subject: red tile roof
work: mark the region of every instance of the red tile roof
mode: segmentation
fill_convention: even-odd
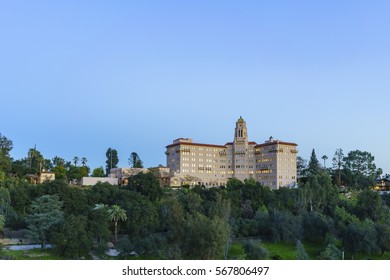
[[[225,148],[225,146],[212,144],[205,144],[189,142],[188,143],[186,142],[181,142],[177,143],[174,143],[167,146],[165,147],[168,148],[180,145],[197,146],[208,147],[221,148]]]

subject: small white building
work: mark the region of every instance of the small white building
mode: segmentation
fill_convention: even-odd
[[[118,180],[117,178],[103,177],[82,177],[80,184],[83,186],[91,186],[96,184],[100,182],[101,183],[108,183],[112,185],[118,185]]]

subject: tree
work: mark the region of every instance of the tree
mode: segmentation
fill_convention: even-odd
[[[4,217],[9,216],[12,212],[13,214],[13,210],[11,206],[11,199],[9,190],[5,188],[1,187],[0,188],[0,214],[4,215]]]
[[[129,190],[134,190],[149,198],[150,200],[154,201],[162,197],[163,194],[162,189],[158,180],[156,176],[151,172],[144,173],[142,172],[128,178],[128,184],[126,188]]]
[[[324,240],[323,239],[327,234],[330,230],[330,223],[327,221],[326,216],[314,211],[307,213],[303,215],[303,225],[304,239],[307,241],[314,243],[320,243]]]
[[[328,243],[326,247],[320,254],[318,258],[322,260],[339,260],[341,255],[341,252],[334,243]]]
[[[375,179],[380,179],[383,173],[383,169],[382,168],[378,168],[376,171],[375,175]],[[386,176],[385,177],[386,179]]]
[[[381,251],[381,255],[383,256],[383,255],[386,251],[389,252],[390,250],[390,226],[386,224],[382,224],[378,223],[375,226],[377,231],[378,237],[378,239],[377,244]]]
[[[77,166],[79,160],[79,157],[75,156],[73,159],[74,166],[78,167]]]
[[[322,158],[324,162],[324,169],[326,169],[326,161],[328,158],[328,156],[324,155],[320,158]]]
[[[308,180],[305,184],[303,188],[305,201],[307,203],[309,211],[321,211],[325,205],[327,201],[326,198],[327,193],[327,189],[321,185],[318,181],[320,177],[320,175],[309,175]]]
[[[319,162],[316,156],[315,150],[313,148],[312,153],[309,162],[308,166],[308,170],[309,174],[316,175],[320,173],[321,171],[320,163]]]
[[[87,162],[87,158],[86,157],[82,157],[81,160],[82,165],[85,166]]]
[[[44,159],[41,153],[34,147],[35,148],[30,148],[28,152],[28,156],[27,158],[29,166],[29,172],[32,173],[37,173],[41,171],[43,167]]]
[[[65,218],[64,222],[57,230],[53,232],[51,240],[58,254],[68,259],[79,259],[83,257],[88,256],[90,251],[92,247],[92,240],[90,234],[87,229],[87,218],[84,216],[76,216],[72,214]]]
[[[90,171],[89,167],[87,166],[81,166],[79,167],[71,165],[66,172],[66,177],[67,175],[68,180],[79,180],[83,177],[87,177]]]
[[[114,168],[116,168],[119,161],[117,152],[115,149],[109,148],[106,153],[107,160],[106,161],[106,174],[109,174],[111,169]]]
[[[298,177],[302,177],[306,176],[307,170],[307,161],[301,157],[299,156],[297,156],[297,173]]]
[[[44,195],[37,198],[32,202],[31,207],[30,213],[26,219],[28,226],[28,233],[30,237],[40,243],[42,248],[47,240],[49,232],[53,226],[59,223],[63,220],[64,215],[62,210],[61,210],[63,203],[57,195]]]
[[[357,215],[361,220],[366,218],[370,219],[375,222],[382,219],[386,213],[387,207],[383,205],[381,197],[376,191],[369,190],[365,190],[360,192],[357,198],[357,202],[355,207],[355,211]]]
[[[143,164],[139,157],[137,153],[133,152],[132,152],[128,160],[129,160],[129,165],[133,168],[143,168]]]
[[[309,257],[305,250],[304,246],[299,239],[298,241],[297,239],[296,244],[296,256],[297,260],[308,260],[309,258]]]
[[[67,180],[67,172],[66,168],[62,165],[57,165],[51,169],[52,170],[50,171],[55,173],[55,177],[56,179],[60,179]]]
[[[185,257],[193,259],[214,259],[222,257],[227,242],[229,229],[228,223],[225,220],[218,217],[209,218],[200,213],[194,213],[193,215],[189,215],[185,221],[184,228],[184,241],[181,245],[182,251]]]
[[[276,209],[271,209],[269,212],[269,219],[271,231],[271,237],[273,242],[293,242],[301,237],[302,226],[300,217],[294,216],[291,212],[287,211],[280,211]]]
[[[11,172],[12,160],[9,154],[13,147],[13,145],[12,141],[7,138],[0,133],[0,171],[2,171],[5,173]]]
[[[338,171],[338,181],[337,179],[338,186],[341,186],[341,169],[344,163],[344,156],[343,151],[340,147],[339,149],[337,149],[332,160],[333,164],[333,168]]]
[[[43,166],[44,169],[47,170],[51,170],[53,167],[52,161],[49,159],[44,159]]]
[[[113,221],[114,223],[114,242],[116,245],[117,241],[117,234],[118,222],[121,221],[126,221],[127,219],[126,211],[121,208],[121,207],[117,205],[113,205],[107,209],[107,214],[109,221]]]
[[[258,240],[256,240],[250,239],[252,240],[244,241],[243,243],[243,247],[244,247],[247,258],[248,259],[252,260],[267,259],[269,254],[269,253],[261,244]]]
[[[0,216],[0,233],[3,229],[5,224],[5,219],[3,215],[1,213]]]
[[[100,205],[98,205],[95,209],[94,211],[90,211],[89,214],[88,219],[89,229],[92,233],[95,239],[100,243],[103,241],[108,241],[110,236],[109,222],[107,218],[107,208],[105,207],[100,207]]]
[[[101,166],[102,167],[95,168],[92,173],[92,177],[105,177],[105,175],[103,167]]]
[[[377,232],[374,224],[370,219],[366,219],[363,221],[359,221],[350,223],[347,227],[345,233],[343,237],[343,244],[346,250],[350,252],[353,258],[356,253],[372,254],[378,252],[379,248],[377,244]]]
[[[65,164],[65,159],[61,158],[62,157],[55,156],[52,160],[54,166],[64,166]]]
[[[344,164],[345,168],[349,169],[354,174],[360,174],[365,176],[374,178],[376,170],[376,167],[374,161],[375,157],[371,155],[371,153],[364,151],[356,150],[354,151],[350,151],[347,156],[347,157],[344,158]]]

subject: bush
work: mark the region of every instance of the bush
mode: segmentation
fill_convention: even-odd
[[[260,242],[255,240],[249,240],[242,243],[245,250],[246,256],[247,254],[247,259],[267,259],[269,254],[269,252],[263,247],[262,247]]]
[[[337,248],[335,244],[328,244],[326,248],[321,252],[318,258],[318,259],[323,260],[339,260],[341,255],[341,251]]]

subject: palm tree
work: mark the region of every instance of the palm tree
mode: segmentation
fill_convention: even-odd
[[[113,205],[107,209],[107,214],[109,221],[113,221],[114,223],[114,230],[115,228],[114,235],[114,242],[116,245],[117,241],[117,226],[119,221],[126,221],[127,219],[126,211],[123,209],[118,205]]]
[[[87,158],[86,157],[82,157],[81,162],[83,166],[85,166],[87,162]]]
[[[74,166],[77,166],[77,164],[79,160],[80,159],[76,156],[73,158]]]
[[[323,155],[322,158],[324,161],[324,169],[326,169],[326,165],[325,161],[329,158],[325,155]]]

